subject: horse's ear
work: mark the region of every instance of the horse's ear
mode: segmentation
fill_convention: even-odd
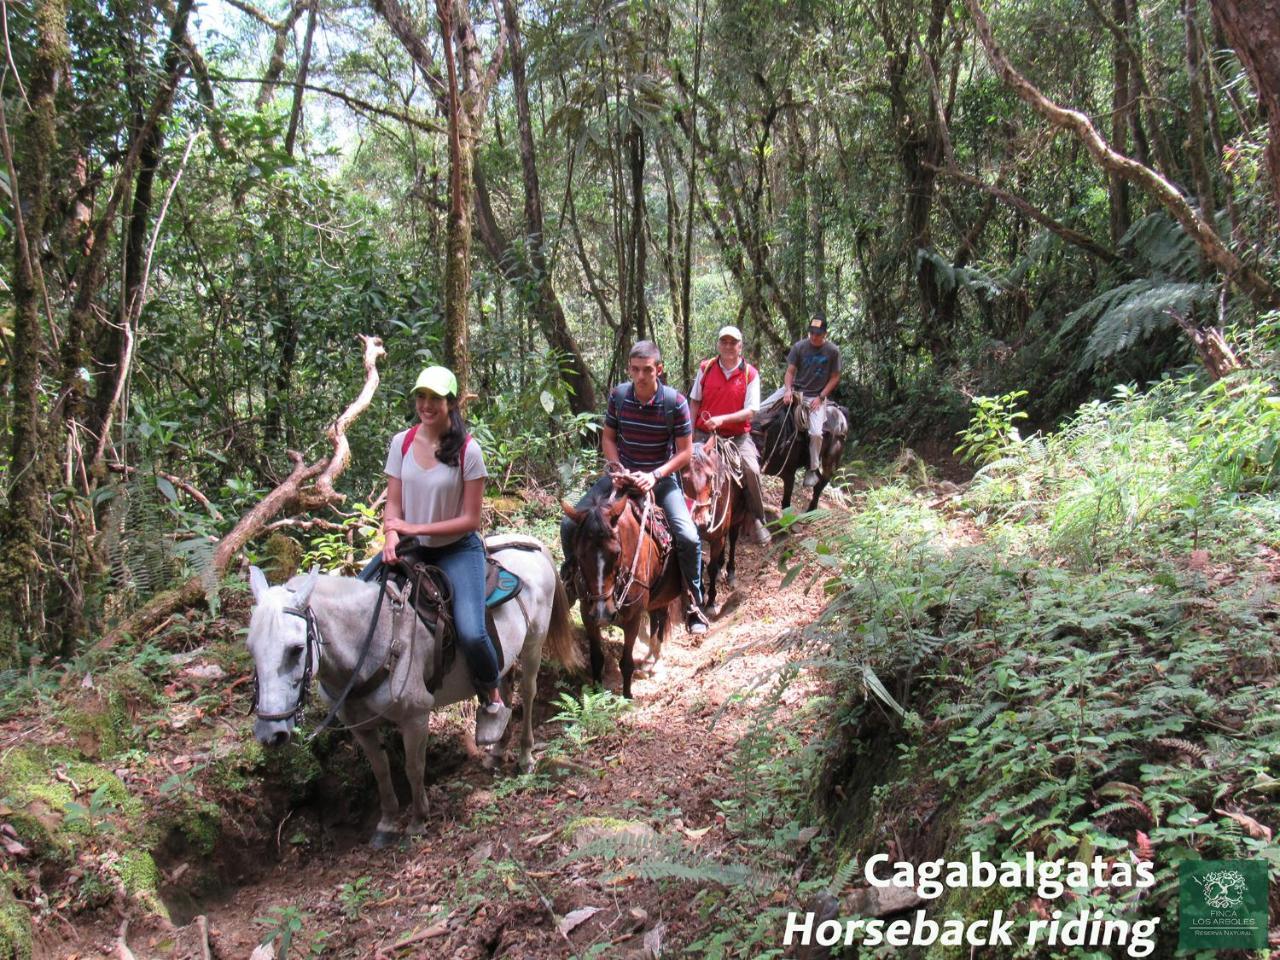
[[[249,575],[249,582],[255,602],[260,602],[264,593],[269,589],[269,584],[262,570],[256,566],[250,566]]]
[[[317,583],[320,571],[319,565],[315,564],[310,570],[305,580],[296,593],[296,605],[300,608],[304,608],[309,604],[310,597]]]
[[[562,500],[562,508],[566,516],[576,523],[580,523],[584,520],[585,513],[569,503],[567,500]]]
[[[620,497],[610,503],[607,510],[609,518],[611,522],[616,522],[626,508],[629,501],[627,497]]]

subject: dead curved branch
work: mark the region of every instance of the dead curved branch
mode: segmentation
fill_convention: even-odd
[[[272,519],[282,513],[295,513],[323,508],[340,502],[344,498],[333,489],[333,483],[350,462],[350,448],[346,436],[347,429],[367,409],[380,381],[376,364],[386,354],[380,338],[363,336],[365,381],[359,394],[326,432],[333,447],[332,455],[308,464],[300,453],[290,450],[287,455],[293,465],[289,475],[241,518],[229,533],[217,543],[210,566],[203,576],[192,577],[177,587],[158,595],[99,640],[94,650],[107,650],[126,638],[146,635],[175,612],[198,603],[206,598],[206,585],[210,577],[220,579],[243,547],[262,532]]]

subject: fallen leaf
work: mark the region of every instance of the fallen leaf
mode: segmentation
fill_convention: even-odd
[[[495,845],[491,842],[486,842],[478,847],[469,857],[468,861],[471,866],[478,866],[491,858]]]
[[[688,838],[695,841],[704,837],[714,826],[713,824],[702,828],[695,829],[685,828],[681,828],[681,832]]]
[[[645,934],[643,941],[643,945],[645,949],[652,957],[657,958],[661,956],[663,939],[665,932],[665,922],[660,922]]]
[[[1215,808],[1214,812],[1227,817],[1238,823],[1250,837],[1257,839],[1263,839],[1270,842],[1272,838],[1272,830],[1246,814],[1235,812],[1231,812]]]
[[[525,842],[531,846],[538,846],[545,842],[556,834],[557,831],[553,830],[552,831],[527,838]]]
[[[572,911],[563,917],[558,924],[559,933],[567,937],[570,932],[599,912],[602,908],[594,906],[587,906]]]

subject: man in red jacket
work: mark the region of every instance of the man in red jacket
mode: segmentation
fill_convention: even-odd
[[[750,434],[750,423],[760,406],[760,383],[758,371],[743,358],[741,330],[729,324],[719,331],[717,343],[718,356],[702,362],[689,394],[690,408],[694,422],[696,439],[704,439],[712,432],[733,442],[741,454],[743,488],[748,509],[753,517],[751,537],[758,544],[768,543],[771,538],[766,526],[760,483],[759,454]]]

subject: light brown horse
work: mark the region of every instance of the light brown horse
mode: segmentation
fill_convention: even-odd
[[[573,559],[584,590],[579,591],[582,619],[590,641],[590,656],[593,682],[601,687],[604,663],[601,632],[602,625],[617,624],[624,630],[624,648],[620,663],[623,697],[632,698],[631,682],[634,671],[633,647],[645,612],[649,615],[649,645],[651,661],[656,662],[670,628],[670,605],[680,600],[682,581],[674,548],[668,549],[665,558],[646,522],[656,508],[651,497],[634,498],[616,493],[591,499],[580,510],[563,501],[563,510],[577,525]]]
[[[719,574],[728,553],[727,586],[734,586],[736,569],[736,547],[747,513],[743,488],[740,482],[736,483],[724,449],[731,444],[713,435],[706,440],[693,445],[693,453],[686,475],[686,488],[694,501],[691,516],[705,544],[703,555],[705,570],[703,581],[707,615],[714,617],[721,612],[716,597]]]

